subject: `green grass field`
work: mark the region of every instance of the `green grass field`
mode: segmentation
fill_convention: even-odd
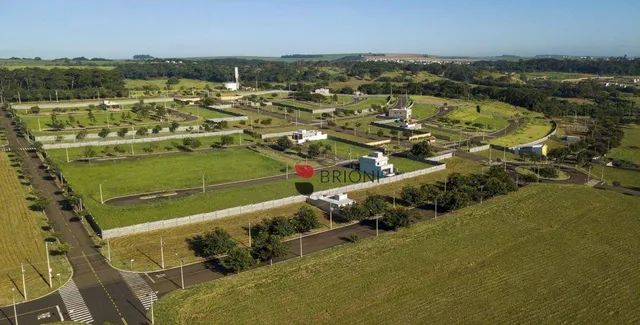
[[[65,114],[57,114],[57,119],[65,123],[65,129],[100,128],[109,126],[110,128],[127,127],[135,125],[155,125],[163,123],[151,118],[139,118],[133,113],[128,110],[123,110],[119,112],[110,112],[99,110],[93,110],[95,121],[90,120],[88,112],[81,112]],[[27,115],[21,117],[27,124],[28,128],[38,134],[57,134],[53,131],[49,132],[43,130],[51,127],[52,120],[50,115]],[[126,118],[129,113],[130,118]]]
[[[0,203],[0,215],[3,225],[0,229],[0,273],[4,281],[0,281],[0,305],[6,305],[12,303],[12,288],[14,288],[16,301],[19,302],[23,300],[23,295],[21,274],[21,262],[24,266],[27,289],[27,298],[32,299],[41,296],[58,288],[60,283],[64,284],[71,274],[67,260],[62,256],[51,256],[51,266],[53,270],[53,289],[49,288],[48,284],[41,275],[47,274],[47,269],[45,249],[45,237],[52,236],[52,232],[45,232],[42,227],[47,226],[47,217],[40,212],[34,212],[29,208],[30,202],[26,198],[33,198],[29,187],[22,185],[15,170],[6,152],[0,152]],[[55,275],[59,273],[59,278]]]
[[[640,172],[638,171],[615,168],[616,167],[604,167],[598,164],[593,164],[591,170],[592,178],[599,179],[603,176],[605,181],[610,184],[614,182],[619,182],[622,186],[640,189]],[[582,168],[586,171],[588,169]]]
[[[437,112],[437,108],[435,105],[431,104],[427,104],[415,103],[412,108],[412,117],[419,120],[422,119],[429,117]]]
[[[221,112],[206,108],[200,107],[193,105],[187,106],[177,108],[178,111],[191,114],[191,115],[198,116],[202,119],[219,118],[233,117],[235,115],[226,114]]]
[[[547,120],[535,118],[537,119],[529,119],[526,124],[521,126],[514,132],[505,136],[504,136],[490,140],[489,142],[493,144],[505,146],[514,146],[528,143],[543,137],[551,131],[552,126]]]
[[[578,186],[530,185],[520,191],[459,211],[440,219],[417,224],[407,229],[339,247],[199,285],[184,291],[175,291],[162,298],[155,306],[157,324],[210,324],[212,315],[229,323],[545,323],[634,323],[640,321],[639,297],[640,283],[637,271],[640,266],[640,221],[636,212],[640,207],[639,198]]]
[[[607,156],[607,157],[611,158],[620,159],[632,162],[636,164],[640,164],[640,125],[630,125],[624,128],[624,136],[621,143],[618,147],[611,149]]]
[[[68,180],[76,190],[89,196],[95,200],[99,200],[98,184],[102,184],[104,198],[133,194],[182,188],[197,187],[201,185],[202,174],[204,174],[206,183],[210,185],[238,180],[255,178],[278,174],[285,168],[284,164],[244,148],[229,148],[207,151],[131,158],[132,159],[95,162],[76,162],[66,163],[59,152],[55,157]]]
[[[161,90],[165,90],[167,85],[167,79],[163,78],[159,79],[152,79],[148,80],[138,79],[125,79],[125,88],[133,90],[142,90],[146,87],[156,87]],[[204,89],[208,87],[212,89],[223,84],[219,83],[193,79],[179,79],[178,84],[169,85],[171,90],[175,90],[183,88],[186,89]]]

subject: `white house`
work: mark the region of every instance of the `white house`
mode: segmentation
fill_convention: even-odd
[[[547,156],[548,148],[547,144],[537,144],[535,145],[518,147],[516,150],[517,154],[529,154],[539,156]]]
[[[399,109],[395,108],[389,110],[388,116],[391,118],[403,120],[403,121],[411,119],[412,114],[412,110],[409,108],[401,108]]]
[[[385,176],[394,176],[394,165],[389,163],[389,158],[387,157],[381,152],[376,151],[366,156],[360,157],[359,162],[359,170],[370,175]]]
[[[330,96],[331,94],[329,89],[325,88],[318,88],[320,89],[315,89],[314,92],[316,94],[320,94],[324,96]]]
[[[351,199],[344,193],[339,193],[332,195],[311,195],[309,203],[329,213],[332,212],[335,214],[340,214],[340,209],[343,207],[348,206],[356,202]]]
[[[418,130],[422,128],[422,126],[420,123],[416,123],[412,121],[406,120],[402,122],[400,126],[405,129],[412,130]]]
[[[327,138],[327,134],[323,134],[321,131],[317,130],[310,130],[300,129],[296,131],[292,134],[293,141],[294,140],[297,144],[301,144],[310,141],[326,140]]]

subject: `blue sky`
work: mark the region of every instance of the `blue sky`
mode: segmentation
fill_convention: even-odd
[[[127,58],[139,53],[163,57],[238,55],[276,56],[293,53],[344,53],[367,52],[424,53],[439,55],[463,55],[476,56],[510,54],[523,55],[548,54],[588,55],[621,55],[640,56],[640,0],[599,1],[587,0],[542,0],[520,1],[487,0],[419,1],[408,0],[386,1],[334,0],[312,1],[274,0],[162,1],[138,0],[122,1],[30,0],[20,1],[0,0],[0,57],[18,56],[25,57],[39,56],[46,58],[83,56],[92,57]]]

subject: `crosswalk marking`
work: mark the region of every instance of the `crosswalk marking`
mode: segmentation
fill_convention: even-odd
[[[147,282],[145,282],[141,275],[137,273],[125,272],[120,272],[123,278],[127,284],[132,290],[136,296],[141,302],[145,309],[148,310],[154,301],[158,300],[156,293],[152,289]]]
[[[68,312],[70,319],[76,322],[91,323],[94,321],[92,316],[87,306],[74,281],[70,280],[66,285],[59,290],[59,293]]]

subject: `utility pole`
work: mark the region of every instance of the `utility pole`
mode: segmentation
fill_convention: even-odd
[[[102,184],[99,184],[100,200],[102,205],[103,203],[104,205],[103,193],[102,188]]]
[[[376,230],[376,238],[379,234],[379,218],[377,215],[375,220]]]
[[[71,162],[70,161],[69,157],[68,148],[65,147],[66,159],[67,163]]]
[[[165,267],[164,254],[163,243],[163,239],[164,238],[160,237],[160,244],[161,262],[161,268],[164,269]]]
[[[333,227],[333,219],[332,215],[333,209],[332,204],[333,203],[329,202],[330,206],[330,228],[332,231]]]
[[[205,181],[204,172],[202,175],[202,193],[205,193]]]
[[[437,218],[438,208],[438,201],[436,197],[435,199],[435,206],[434,211],[435,215],[434,213],[434,218]]]
[[[50,289],[52,286],[52,270],[50,264],[50,259],[49,255],[48,242],[45,241],[45,246],[47,261],[47,263],[48,277]]]
[[[286,167],[286,179],[288,180],[289,179],[288,164],[287,162]]]
[[[251,226],[251,222],[249,221],[248,233],[249,241],[248,240],[249,244],[249,247],[253,246],[252,245],[252,239]]]
[[[15,288],[12,288],[12,293],[13,307],[14,315],[15,325],[19,325],[18,321],[17,312],[15,297]]]
[[[303,252],[302,248],[303,250],[302,241],[302,233],[300,233],[299,236],[299,243],[300,253],[300,257],[303,257]]]
[[[108,239],[107,240],[107,258],[110,263],[111,261],[111,256],[110,243]]]
[[[184,260],[180,259],[180,266],[181,282],[181,287],[184,291],[185,287],[184,280],[183,265],[183,261]],[[176,254],[177,256],[177,253]]]
[[[22,279],[23,291],[24,299],[25,301],[28,299],[27,294],[26,284],[25,277],[25,272],[24,267],[22,262],[21,264]]]
[[[56,102],[59,102],[58,95],[58,90],[55,90]]]

